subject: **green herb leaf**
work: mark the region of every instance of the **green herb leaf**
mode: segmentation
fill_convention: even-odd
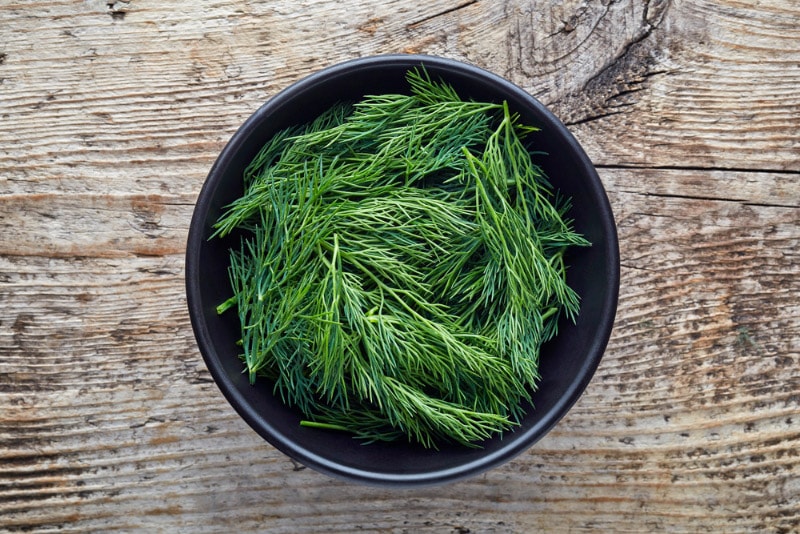
[[[218,306],[218,313],[237,312],[242,328],[242,358],[252,383],[261,377],[272,381],[277,396],[303,413],[303,426],[349,432],[367,442],[404,439],[432,448],[449,441],[471,446],[516,426],[540,379],[538,370],[541,345],[556,335],[561,315],[574,321],[579,311],[579,296],[566,284],[564,254],[568,247],[589,245],[566,218],[570,201],[558,195],[534,160],[524,139],[535,136],[536,128],[520,124],[506,104],[465,101],[447,84],[434,82],[423,69],[408,72],[409,94],[372,95],[358,102],[336,105],[311,123],[279,132],[267,143],[244,172],[244,195],[230,205],[216,223],[214,238],[242,231],[241,247],[231,251],[229,277],[233,295]]]

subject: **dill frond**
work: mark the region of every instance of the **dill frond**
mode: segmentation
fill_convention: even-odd
[[[421,69],[408,72],[409,94],[369,95],[359,102],[339,104],[306,125],[278,132],[244,170],[244,195],[228,206],[216,224],[214,238],[242,230],[241,247],[230,251],[229,276],[232,296],[218,306],[218,313],[237,313],[242,329],[241,356],[252,383],[261,377],[272,381],[276,396],[304,413],[303,426],[348,432],[367,442],[406,439],[430,448],[449,442],[472,446],[516,426],[539,381],[539,355],[542,344],[557,335],[560,317],[575,321],[581,300],[566,283],[564,253],[568,247],[590,245],[571,225],[569,199],[557,194],[522,139],[535,136],[536,128],[521,124],[506,104],[465,101],[449,85],[433,80]]]

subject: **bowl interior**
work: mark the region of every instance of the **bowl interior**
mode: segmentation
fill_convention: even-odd
[[[512,458],[544,435],[570,409],[592,377],[608,341],[616,309],[619,279],[619,261],[616,231],[608,200],[591,162],[565,127],[535,99],[511,83],[475,67],[440,58],[402,55],[366,58],[331,67],[298,82],[266,103],[237,131],[212,168],[197,201],[187,246],[186,278],[189,309],[199,348],[218,386],[238,413],[262,436],[279,449],[304,464],[332,475],[368,483],[404,486],[440,483],[479,473]],[[520,429],[485,442],[482,449],[471,449],[458,446],[429,450],[407,443],[365,445],[345,434],[300,427],[300,414],[273,396],[270,384],[263,380],[251,387],[240,363],[235,342],[241,334],[235,313],[216,315],[215,307],[229,296],[227,268],[229,247],[238,247],[238,238],[209,240],[211,229],[224,207],[242,194],[242,171],[272,134],[288,126],[306,122],[341,100],[354,100],[366,94],[406,91],[405,75],[408,69],[423,64],[433,79],[440,78],[453,85],[463,98],[493,101],[507,100],[524,122],[542,128],[535,136],[535,149],[548,153],[537,160],[557,189],[574,199],[571,214],[577,228],[594,246],[574,251],[568,259],[568,281],[582,298],[577,324],[562,323],[559,336],[544,346],[541,355],[541,383]]]

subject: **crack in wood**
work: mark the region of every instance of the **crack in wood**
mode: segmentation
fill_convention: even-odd
[[[671,0],[648,1],[645,3],[641,18],[640,26],[633,36],[624,45],[619,53],[605,65],[583,82],[581,89],[567,95],[559,101],[559,106],[565,109],[564,123],[568,125],[585,124],[620,113],[620,109],[635,105],[637,101],[636,94],[646,89],[653,76],[674,74],[673,70],[658,66],[655,52],[658,48],[657,40],[652,38],[657,28],[661,26]]]
[[[744,198],[730,197],[717,197],[705,195],[689,195],[673,193],[665,193],[620,189],[616,192],[634,195],[638,195],[649,198],[659,198],[709,202],[727,202],[738,203],[744,206],[767,208],[779,208],[796,209],[800,208],[800,204],[796,204],[764,202],[756,202],[750,201]]]
[[[599,114],[587,116],[577,120],[570,121],[566,121],[563,123],[567,126],[574,126],[584,124],[604,118],[615,115],[623,113],[623,111],[611,111],[609,112],[599,113]]]
[[[629,71],[629,66],[640,62],[641,57],[647,57],[638,49],[648,37],[650,37],[657,26],[652,26],[648,25],[640,34],[627,43],[620,54],[616,57],[607,65],[586,81],[583,86],[584,91],[590,91],[593,85],[601,84],[606,80],[619,78],[619,71]],[[631,80],[635,83],[640,83],[652,76],[659,74],[668,74],[671,72],[667,70],[650,71],[647,67],[643,72],[638,73],[637,79]],[[617,93],[606,99],[606,101],[619,95],[621,93]]]
[[[664,193],[626,188],[614,188],[615,193],[620,193],[659,198],[670,198],[694,201],[731,202],[744,206],[765,208],[794,209],[800,208],[800,197],[789,193],[789,198],[782,194],[778,200],[772,201],[770,197],[765,200],[757,200],[746,197],[728,196],[711,194],[699,195],[688,195],[677,193]],[[772,174],[787,180],[793,180],[800,172],[792,170],[775,170],[736,168],[692,166],[655,166],[612,164],[598,164],[594,167],[599,170],[620,171],[659,171],[683,173],[735,173],[741,175],[757,175]]]
[[[150,416],[145,421],[141,422],[134,423],[128,426],[131,429],[135,429],[144,427],[151,424],[155,424],[162,423],[166,422],[166,418],[162,416]]]
[[[118,21],[123,20],[128,11],[127,8],[130,2],[125,0],[117,0],[115,1],[107,1],[106,5],[109,14],[113,20]],[[118,4],[122,4],[124,5],[118,8]]]
[[[675,199],[692,201],[715,202],[742,202],[744,199],[730,198],[723,198],[700,195],[693,195],[674,193],[662,193],[649,191],[637,192],[629,191],[629,193],[641,194],[646,197],[655,198]]]
[[[413,29],[419,26],[436,18],[450,14],[478,3],[481,0],[470,0],[458,5],[425,17],[418,20],[410,23],[406,25],[406,29]]]
[[[758,169],[738,167],[704,166],[657,165],[659,166],[637,165],[613,164],[595,164],[596,169],[623,170],[636,170],[641,169],[675,171],[706,172],[725,172],[748,173],[762,173],[796,175],[800,175],[800,170],[786,169]]]
[[[773,208],[779,208],[800,209],[800,203],[796,204],[789,204],[766,202],[762,202],[742,201],[742,205],[750,207]]]
[[[292,471],[296,472],[302,471],[308,468],[291,457],[289,459],[293,466]]]

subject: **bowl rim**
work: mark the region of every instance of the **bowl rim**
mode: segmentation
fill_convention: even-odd
[[[373,485],[399,487],[414,487],[434,485],[460,480],[486,471],[510,460],[526,450],[550,431],[578,400],[593,376],[601,360],[611,334],[617,310],[620,277],[618,236],[610,203],[594,166],[581,146],[564,124],[536,98],[510,81],[482,68],[458,60],[429,55],[411,54],[382,54],[352,59],[320,69],[294,82],[267,100],[236,130],[211,167],[197,198],[187,237],[185,265],[185,286],[190,319],[199,351],[220,391],[235,410],[259,435],[283,453],[309,467],[333,477]],[[609,271],[610,295],[603,303],[601,322],[576,375],[567,390],[543,418],[505,446],[470,462],[434,471],[407,473],[387,473],[344,465],[300,446],[273,427],[244,397],[222,367],[213,346],[212,335],[205,320],[200,295],[200,252],[205,239],[204,221],[225,168],[233,161],[239,148],[251,136],[262,121],[295,95],[308,91],[339,77],[388,65],[409,68],[421,65],[433,65],[440,71],[480,78],[496,87],[505,94],[511,94],[538,112],[544,128],[557,130],[588,177],[588,185],[600,203],[597,207],[601,213],[605,234],[612,241],[606,244],[608,255],[604,258]]]

